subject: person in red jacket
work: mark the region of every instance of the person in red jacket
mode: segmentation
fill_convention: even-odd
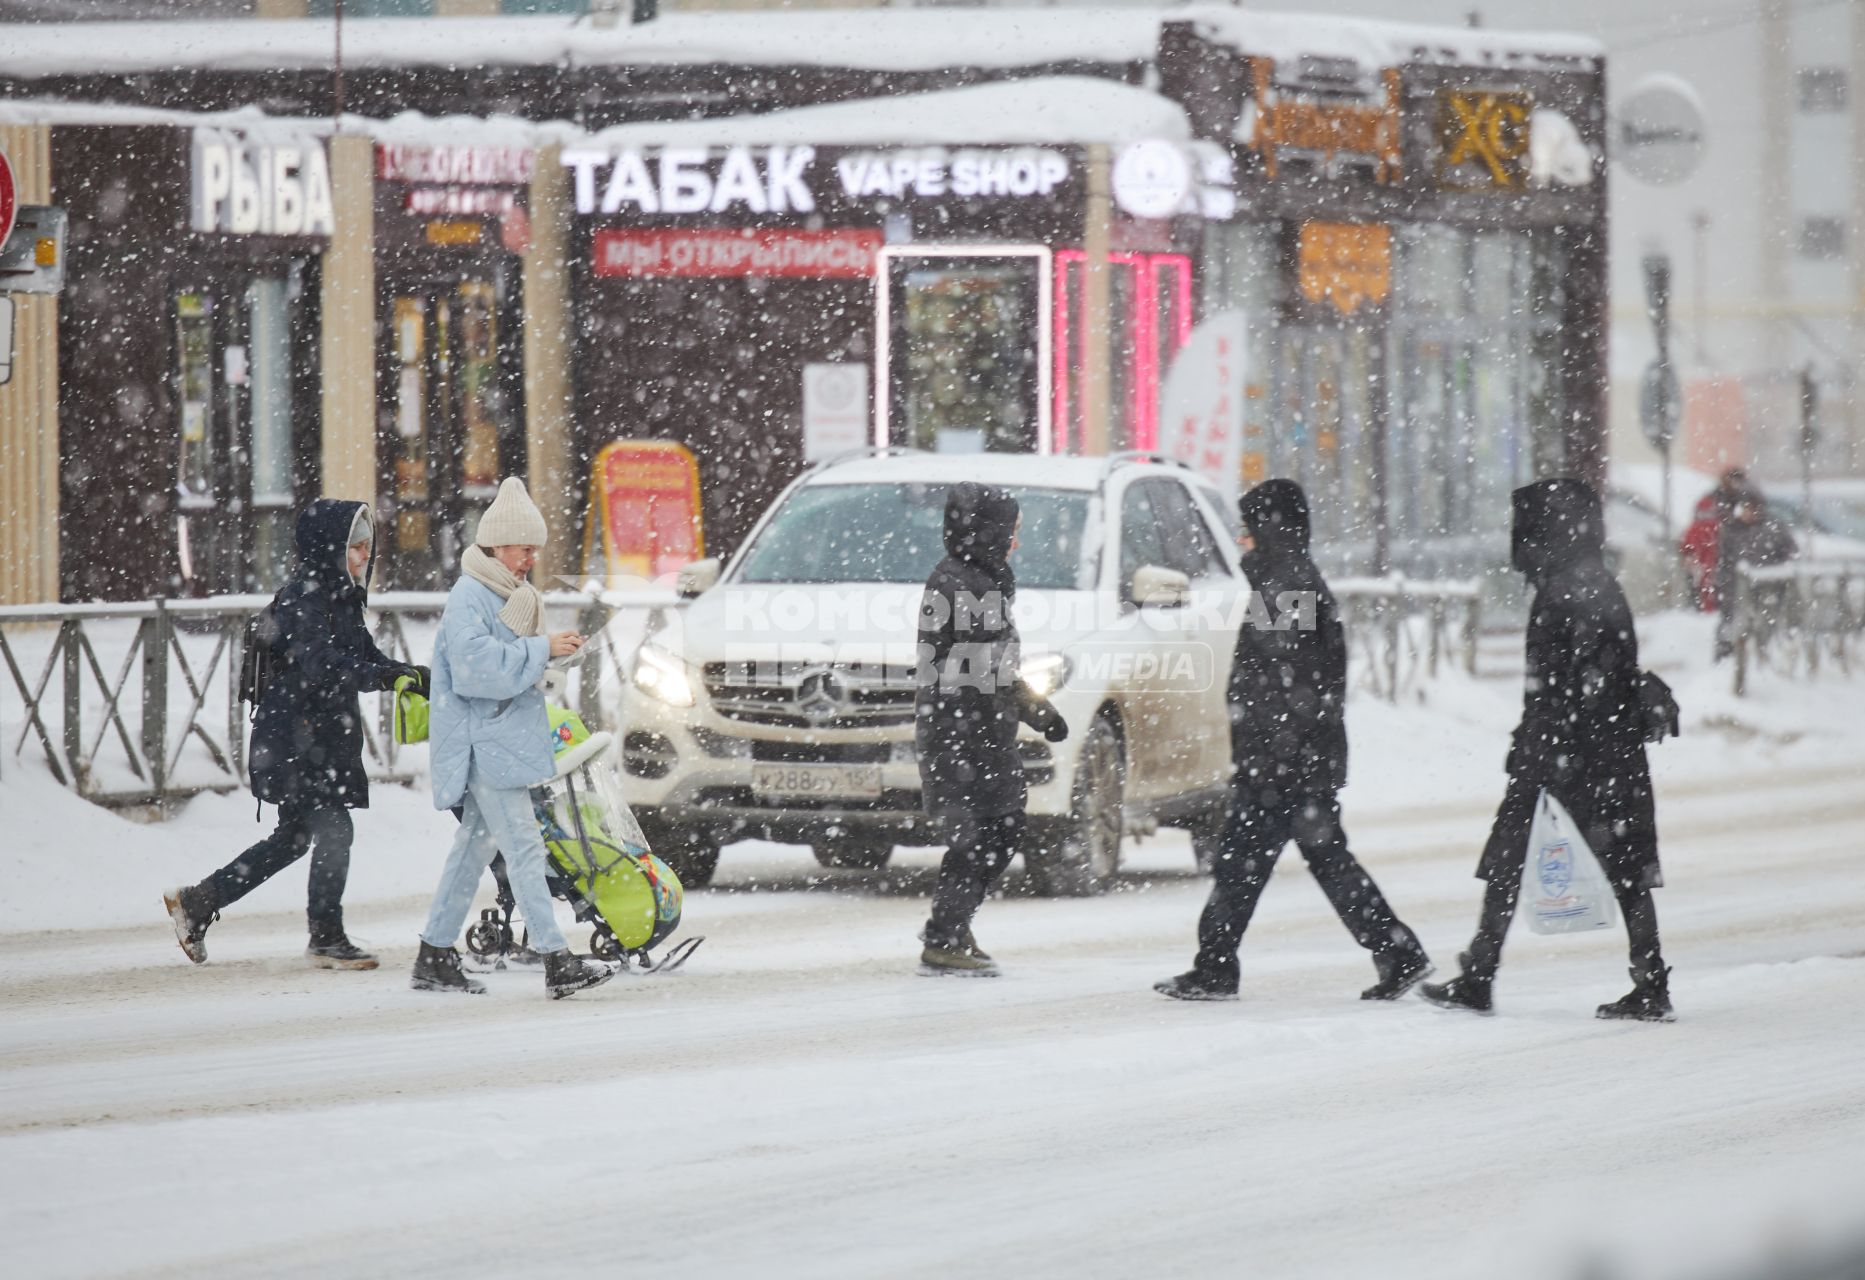
[[[1723,473],[1716,488],[1701,498],[1696,506],[1693,520],[1684,533],[1679,545],[1680,557],[1693,580],[1699,610],[1716,613],[1720,607],[1717,588],[1719,549],[1723,526],[1741,502],[1759,498],[1742,468],[1730,468]]]
[[[1697,502],[1693,520],[1684,533],[1679,545],[1680,558],[1690,576],[1699,611],[1715,612],[1717,608],[1715,589],[1716,564],[1722,518],[1726,513],[1719,509],[1717,495],[1713,492],[1704,496]]]

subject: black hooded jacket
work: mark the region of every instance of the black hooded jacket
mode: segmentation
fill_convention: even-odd
[[[948,494],[944,516],[945,556],[927,579],[918,620],[918,692],[916,702],[916,738],[925,810],[934,817],[968,814],[984,817],[1022,811],[1028,790],[1016,745],[1017,725],[1048,708],[1021,683],[1019,642],[1011,610],[1016,588],[1008,557],[1018,518],[1018,502],[1002,488],[967,482],[955,485]]]
[[[1525,643],[1526,677],[1522,718],[1514,734],[1506,769],[1514,779],[1551,790],[1571,810],[1609,874],[1659,884],[1655,819],[1646,755],[1638,647],[1632,612],[1622,590],[1604,562],[1604,524],[1600,500],[1592,487],[1575,478],[1556,478],[1526,485],[1513,493],[1512,562],[1534,589]]]
[[[1240,500],[1240,519],[1255,543],[1241,564],[1261,607],[1252,609],[1239,632],[1228,689],[1235,785],[1263,795],[1302,794],[1341,788],[1347,777],[1347,740],[1344,721],[1348,650],[1334,597],[1310,555],[1310,515],[1305,493],[1294,481],[1274,479],[1254,487]]]
[[[405,668],[380,651],[369,634],[362,614],[367,589],[350,578],[345,562],[349,535],[361,502],[319,498],[303,511],[296,525],[296,554],[288,580],[275,599],[273,648],[278,664],[255,715],[250,748],[250,777],[254,795],[262,801],[312,807],[366,808],[369,794],[362,759],[360,692],[387,687]]]

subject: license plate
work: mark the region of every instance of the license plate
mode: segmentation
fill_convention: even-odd
[[[842,765],[771,764],[753,764],[752,783],[755,794],[768,797],[837,797],[868,798],[877,797],[881,791],[881,766],[877,764]]]

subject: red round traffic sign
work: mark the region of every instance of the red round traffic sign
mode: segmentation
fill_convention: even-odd
[[[3,247],[13,228],[17,208],[16,186],[12,169],[4,151],[0,151],[0,247]]]

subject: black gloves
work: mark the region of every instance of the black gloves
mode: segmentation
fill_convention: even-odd
[[[392,691],[399,680],[404,677],[412,678],[415,682],[411,691],[424,698],[429,697],[431,673],[428,667],[411,664],[397,664],[390,668],[384,680],[383,689]]]
[[[1063,716],[1047,700],[1031,696],[1024,706],[1022,719],[1051,743],[1061,743],[1069,737],[1069,728]]]
[[[1639,691],[1644,728],[1644,735],[1646,743],[1658,743],[1669,737],[1680,736],[1680,709],[1667,683],[1652,672],[1641,672],[1639,683]]]

